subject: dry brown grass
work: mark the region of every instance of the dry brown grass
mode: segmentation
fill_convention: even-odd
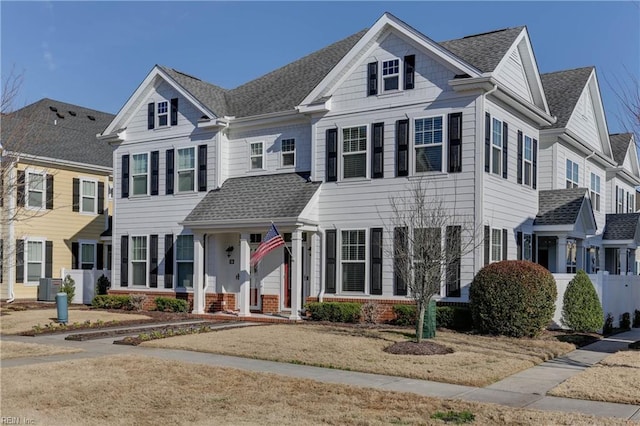
[[[43,356],[84,352],[84,349],[74,348],[69,348],[51,345],[18,342],[6,341],[0,341],[0,359],[9,359],[26,357]]]
[[[22,311],[4,311],[0,317],[0,332],[3,334],[16,334],[27,331],[31,331],[33,327],[39,324],[43,326],[57,320],[57,309],[34,309]],[[119,321],[124,320],[147,319],[148,316],[136,314],[123,314],[104,311],[77,309],[71,308],[68,313],[68,320],[70,325],[75,322],[82,323],[88,320],[92,322],[100,320],[105,322],[115,320]]]
[[[396,355],[383,352],[384,347],[407,338],[399,332],[317,325],[270,325],[255,327],[247,327],[204,334],[182,336],[142,343],[148,346],[189,350],[319,366],[326,367],[476,386],[484,386],[549,359],[574,349],[573,345],[551,340],[517,339],[498,337],[493,338],[442,331],[438,332],[435,342],[454,349],[453,354],[424,356],[416,355]]]
[[[0,396],[2,400],[1,416],[15,416],[35,420],[35,424],[60,425],[118,425],[122,424],[151,425],[163,424],[282,425],[316,425],[443,424],[429,417],[437,411],[471,411],[476,417],[475,425],[593,425],[619,425],[625,422],[611,419],[602,419],[576,414],[534,411],[487,404],[437,399],[408,394],[324,383],[257,373],[163,360],[140,356],[122,355],[2,369]]]
[[[640,404],[640,351],[622,351],[609,356],[604,359],[599,363],[572,377],[548,392],[551,395],[571,398],[631,404]]]

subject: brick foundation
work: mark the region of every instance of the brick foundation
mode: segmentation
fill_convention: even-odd
[[[262,307],[261,313],[266,314],[271,314],[280,312],[279,301],[279,295],[261,295]]]
[[[120,289],[114,290],[110,289],[108,292],[109,295],[120,295],[143,294],[147,296],[143,304],[143,310],[156,310],[155,298],[160,297],[174,298],[188,301],[189,306],[188,312],[193,311],[193,293],[188,293],[182,292],[178,293],[174,291],[155,291],[130,289]],[[236,305],[236,295],[232,293],[207,293],[205,296],[205,311],[212,313],[227,310],[234,310]]]

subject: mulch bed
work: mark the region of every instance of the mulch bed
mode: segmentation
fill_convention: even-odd
[[[402,355],[443,355],[452,353],[455,351],[450,348],[428,340],[424,340],[419,343],[418,342],[404,341],[395,343],[390,346],[385,348],[384,351],[388,353]]]

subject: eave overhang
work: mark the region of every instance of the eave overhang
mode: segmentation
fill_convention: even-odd
[[[179,225],[196,230],[205,230],[223,232],[246,232],[252,228],[258,231],[263,231],[265,226],[267,226],[273,222],[280,228],[308,228],[309,231],[317,229],[318,222],[298,217],[289,217],[285,218],[277,218],[274,222],[273,218],[262,218],[218,220],[192,221],[185,221],[179,222]]]
[[[578,151],[582,154],[594,159],[598,163],[605,168],[616,167],[616,163],[610,158],[581,141],[579,137],[572,131],[566,128],[559,128],[555,129],[544,129],[540,130],[540,137],[543,142],[555,143],[558,140],[560,140]]]
[[[101,172],[110,175],[112,174],[112,167],[103,166],[83,163],[59,159],[25,154],[8,151],[3,151],[3,157],[9,157],[15,159],[16,162],[40,165],[52,168],[58,168],[62,167],[80,169],[92,172],[99,173]]]

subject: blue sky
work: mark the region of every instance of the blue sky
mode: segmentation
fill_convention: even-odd
[[[640,2],[266,2],[15,2],[1,1],[0,5],[1,21],[1,64],[3,81],[13,67],[25,77],[15,106],[20,107],[46,97],[113,113],[118,111],[156,63],[169,66],[225,88],[232,88],[372,25],[386,10],[434,40],[441,41],[502,28],[527,25],[541,73],[592,65],[596,65],[610,132],[621,131],[619,103],[611,88],[630,84],[631,77],[640,78]]]

